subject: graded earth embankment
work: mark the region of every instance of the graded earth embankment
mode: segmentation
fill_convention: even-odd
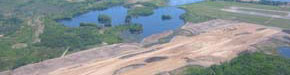
[[[25,66],[12,71],[11,74],[14,75],[153,75],[157,74],[171,71],[187,65],[199,65],[207,67],[215,64],[219,64],[223,62],[228,61],[234,58],[239,54],[246,51],[252,50],[252,46],[260,42],[267,40],[276,35],[281,33],[282,29],[276,28],[268,27],[260,25],[240,22],[235,21],[221,20],[214,20],[210,21],[196,24],[188,23],[180,29],[190,32],[192,34],[191,36],[179,35],[174,36],[170,42],[162,44],[153,45],[153,46],[144,48],[139,44],[119,44],[101,47],[88,50],[76,53],[60,58],[53,59],[38,63]]]
[[[166,72],[188,65],[195,65],[208,66],[231,60],[232,59],[242,52],[249,50],[253,44],[269,39],[273,35],[282,31],[280,29],[270,28],[263,26],[254,24],[246,23],[242,23],[233,21],[219,20],[215,20],[207,22],[198,24],[191,24],[189,23],[182,28],[198,35],[190,36],[176,36],[168,43],[163,44],[140,50],[150,50],[154,49],[154,51],[142,52],[136,55],[127,58],[123,58],[117,57],[95,62],[92,62],[88,64],[84,64],[80,66],[72,68],[63,68],[50,73],[48,75],[154,75],[159,73]]]

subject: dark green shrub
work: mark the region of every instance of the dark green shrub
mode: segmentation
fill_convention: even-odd
[[[101,23],[105,25],[106,27],[110,27],[111,25],[111,21],[112,23],[111,17],[107,15],[102,14],[98,16],[98,20],[100,24]]]
[[[172,17],[169,15],[162,15],[162,20],[170,20]]]

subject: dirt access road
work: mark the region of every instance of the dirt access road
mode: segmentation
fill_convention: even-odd
[[[153,46],[149,48],[140,49],[141,52],[137,52],[128,54],[106,59],[86,63],[82,63],[81,66],[68,67],[64,67],[48,73],[48,75],[153,75],[161,73],[165,73],[187,65],[197,65],[208,66],[231,60],[239,54],[239,53],[250,49],[252,45],[267,39],[273,35],[282,31],[279,29],[271,28],[259,25],[247,23],[234,22],[230,21],[220,20],[216,20],[198,24],[193,24],[189,23],[182,28],[198,35],[192,36],[176,36],[168,43]],[[196,31],[199,29],[206,29],[202,31]]]
[[[240,7],[234,7],[234,6],[229,8],[223,9],[221,9],[221,10],[229,12],[237,13],[244,14],[253,15],[260,16],[269,17],[276,18],[285,19],[289,19],[290,21],[290,12],[288,11],[282,11],[272,10],[260,9],[254,8]],[[255,10],[268,12],[277,13],[284,13],[289,15],[282,15],[272,14],[259,12],[255,12]],[[254,10],[252,11],[245,11],[240,9]]]

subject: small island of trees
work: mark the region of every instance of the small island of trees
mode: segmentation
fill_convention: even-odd
[[[162,15],[161,19],[162,17],[162,20],[170,20],[172,17],[169,15]]]
[[[105,27],[110,27],[111,25],[112,20],[110,16],[102,14],[98,16],[98,19],[99,23],[104,24]]]

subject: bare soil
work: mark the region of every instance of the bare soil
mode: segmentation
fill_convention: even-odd
[[[12,75],[146,75],[165,74],[169,74],[166,72],[172,71],[185,66],[190,65],[198,65],[207,67],[215,64],[219,64],[226,61],[229,61],[237,56],[242,52],[249,51],[253,50],[251,46],[263,41],[271,39],[274,35],[287,35],[285,34],[280,34],[282,30],[278,28],[267,27],[260,25],[253,24],[234,21],[222,20],[214,20],[198,24],[188,23],[181,28],[185,30],[197,35],[188,36],[180,35],[176,35],[169,43],[160,44],[145,48],[140,46],[140,44],[119,44],[96,48],[76,53],[60,58],[53,59],[38,63],[25,66],[17,69],[11,72]]]
[[[64,68],[48,73],[51,75],[113,75],[111,74],[120,75],[151,75],[158,74],[162,72],[166,72],[188,65],[194,65],[209,66],[214,64],[218,64],[222,62],[228,61],[235,57],[240,53],[249,50],[250,46],[264,40],[269,39],[269,37],[277,33],[281,32],[281,30],[269,28],[260,25],[245,23],[241,23],[232,21],[218,20],[197,24],[193,24],[189,23],[182,28],[191,31],[195,33],[199,32],[199,35],[191,36],[177,36],[168,43],[163,44],[144,49],[141,50],[149,50],[156,49],[158,50],[147,53],[136,55],[132,57],[126,59],[112,58],[87,64],[84,64],[81,66],[73,68]],[[134,64],[145,64],[140,67],[120,72],[117,74],[115,74],[117,70],[122,69],[122,68]],[[159,61],[155,61],[150,63],[146,63],[146,60],[151,59],[154,57],[167,57]],[[258,31],[256,30],[262,28],[268,28],[263,30]],[[202,32],[196,31],[202,29]],[[244,35],[237,35],[242,34]]]
[[[78,67],[84,65],[80,63],[84,63],[88,64],[90,62],[94,62],[103,60],[118,56],[134,52],[142,48],[141,47],[139,44],[131,43],[133,44],[118,44],[106,46],[95,48],[90,49],[79,52],[64,56],[64,57],[52,59],[37,63],[24,66],[16,69],[11,72],[11,75],[46,75],[50,72],[63,67],[69,68],[73,68]]]
[[[173,34],[174,31],[165,31],[165,32],[158,34],[154,34],[150,36],[143,39],[141,43],[144,45],[147,45],[159,42],[159,40],[168,36],[172,34]]]

